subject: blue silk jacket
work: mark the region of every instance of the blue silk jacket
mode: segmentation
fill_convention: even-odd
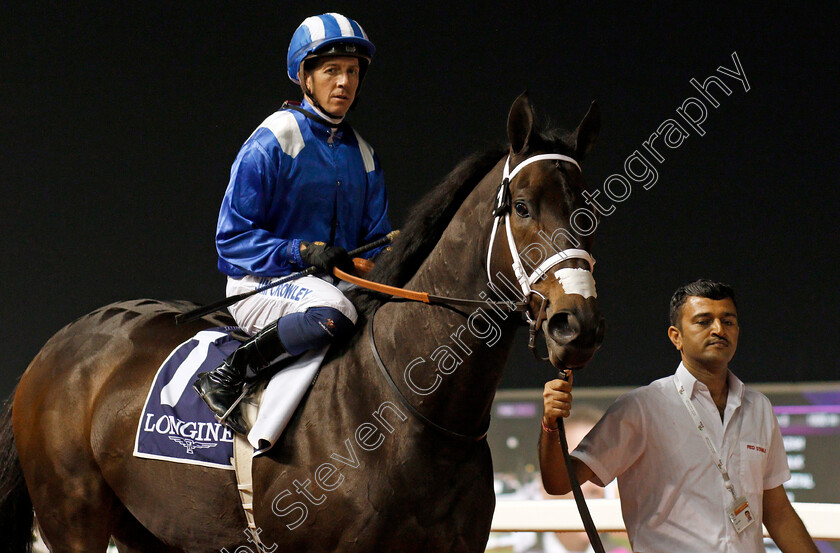
[[[232,167],[230,180],[221,206],[216,233],[219,271],[234,277],[249,275],[271,277],[282,276],[304,268],[299,251],[300,241],[320,241],[350,250],[386,235],[391,229],[387,216],[387,198],[381,166],[372,148],[348,124],[343,123],[335,130],[292,110],[280,110],[267,118],[243,145]],[[314,113],[313,108],[304,101],[302,108]],[[380,250],[373,250],[364,257],[373,257]]]

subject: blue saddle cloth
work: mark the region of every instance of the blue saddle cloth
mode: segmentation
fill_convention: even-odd
[[[232,470],[233,434],[229,429],[216,421],[212,412],[193,389],[192,384],[197,373],[213,370],[242,343],[231,334],[240,329],[236,327],[219,327],[201,331],[189,340],[179,345],[169,356],[158,370],[147,398],[138,426],[134,452],[136,457],[169,461]]]

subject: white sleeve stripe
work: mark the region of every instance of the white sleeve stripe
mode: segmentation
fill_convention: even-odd
[[[303,24],[308,29],[310,36],[310,41],[315,42],[325,38],[325,28],[324,23],[318,16],[313,16],[304,20]]]
[[[366,172],[371,172],[375,170],[375,165],[372,148],[359,134],[355,129],[353,129],[358,142],[364,165]]]

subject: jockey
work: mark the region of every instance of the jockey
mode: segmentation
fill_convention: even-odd
[[[351,334],[358,315],[353,305],[334,284],[332,268],[353,266],[346,251],[385,236],[391,229],[387,216],[387,198],[381,166],[371,146],[343,120],[358,101],[360,86],[375,50],[360,24],[335,12],[307,18],[295,31],[288,50],[287,75],[303,89],[303,103],[287,104],[266,119],[243,145],[233,165],[219,215],[216,234],[219,270],[227,276],[226,296],[247,292],[313,265],[321,272],[257,293],[228,308],[239,326],[252,336],[212,372],[199,374],[193,387],[221,420],[235,431],[245,433],[240,414],[222,418],[241,393],[246,375],[254,376],[275,361],[316,348],[327,349],[328,344]],[[365,254],[373,258],[382,248]]]

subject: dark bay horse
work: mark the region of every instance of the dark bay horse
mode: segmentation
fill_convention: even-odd
[[[356,337],[334,351],[277,445],[267,454],[253,459],[254,508],[259,537],[268,551],[424,551],[479,552],[484,550],[495,505],[490,452],[483,434],[520,315],[500,309],[492,300],[511,300],[523,281],[513,271],[514,258],[528,247],[529,273],[543,261],[544,278],[525,279],[531,316],[539,316],[551,362],[557,367],[580,368],[591,358],[603,338],[603,320],[597,308],[587,255],[590,237],[576,237],[568,228],[571,213],[585,208],[583,178],[577,166],[598,136],[600,116],[595,103],[572,134],[537,130],[527,95],[516,99],[507,118],[510,148],[471,157],[460,164],[415,210],[390,252],[380,256],[371,279],[443,296],[488,300],[477,307],[458,308],[403,302],[383,302],[381,296],[360,293],[356,299],[362,317]],[[185,303],[139,300],[106,306],[71,323],[48,341],[21,378],[12,405],[1,422],[0,533],[8,551],[21,551],[31,535],[33,506],[42,534],[53,552],[103,552],[112,536],[121,552],[257,552],[247,528],[233,472],[133,457],[132,453],[140,413],[155,371],[173,348],[203,328],[231,324],[221,313],[187,325],[175,326],[173,317],[194,307]],[[372,323],[376,346],[396,391],[377,367],[368,333]],[[508,194],[498,194],[508,162],[510,173]],[[497,203],[509,214],[494,225],[494,208]],[[563,280],[560,269],[573,270],[573,280]],[[574,253],[540,260],[561,250]],[[497,282],[488,289],[488,273]]]

